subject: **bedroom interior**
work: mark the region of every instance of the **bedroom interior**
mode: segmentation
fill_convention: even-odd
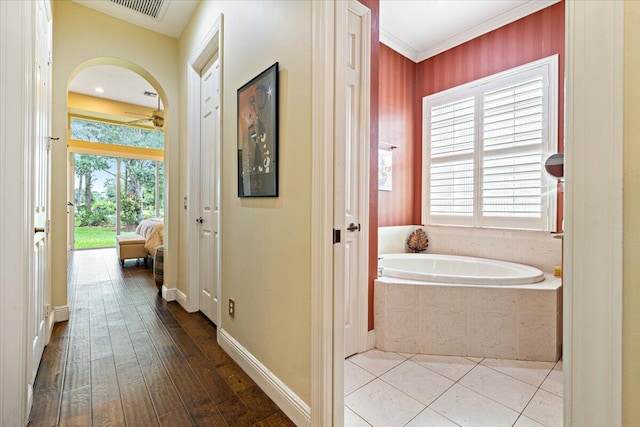
[[[70,83],[68,96],[69,128],[69,175],[73,188],[68,204],[69,224],[69,248],[76,250],[112,247],[123,269],[127,260],[135,260],[137,266],[141,259],[146,267],[149,261],[154,265],[157,249],[164,244],[164,112],[160,98],[153,86],[142,77],[127,69],[111,65],[98,65],[81,70]]]

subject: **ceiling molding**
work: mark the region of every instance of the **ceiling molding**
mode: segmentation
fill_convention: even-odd
[[[561,1],[559,0],[539,0],[537,1],[530,1],[520,6],[506,12],[458,34],[425,50],[418,52],[415,62],[420,62],[468,41],[534,13]]]
[[[466,42],[532,14],[559,2],[561,0],[531,0],[524,4],[499,15],[469,29],[463,31],[427,49],[420,51],[412,47],[391,33],[380,27],[380,42],[414,62],[418,63]]]
[[[416,63],[418,62],[418,51],[407,44],[392,34],[381,28],[380,28],[379,32],[379,36],[380,42],[409,59]]]

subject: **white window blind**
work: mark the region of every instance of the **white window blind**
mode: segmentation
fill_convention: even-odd
[[[556,222],[554,182],[542,173],[542,161],[557,149],[557,83],[550,80],[550,75],[557,79],[557,57],[555,56],[424,98],[424,140],[425,170],[423,181],[425,223],[550,230]]]

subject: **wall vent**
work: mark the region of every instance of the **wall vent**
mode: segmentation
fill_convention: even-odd
[[[112,2],[132,10],[150,17],[157,18],[163,5],[166,0],[109,0]]]

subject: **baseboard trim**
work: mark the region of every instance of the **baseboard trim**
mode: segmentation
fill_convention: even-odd
[[[176,289],[176,299],[179,304],[188,312],[192,312],[192,310],[189,310],[189,307],[187,295],[178,289]]]
[[[178,291],[177,288],[168,288],[163,285],[162,290],[162,297],[167,301],[175,301],[176,299],[176,295]]]
[[[69,320],[70,313],[68,305],[60,306],[53,308],[54,317],[54,321],[55,323]]]
[[[46,335],[45,344],[49,344],[52,333],[53,328],[55,324],[55,311],[51,311],[47,317],[46,320]]]
[[[311,425],[311,420],[310,407],[301,399],[275,375],[270,371],[246,349],[239,343],[225,330],[221,328],[218,334],[218,340],[220,345],[230,356],[256,383],[297,426],[302,426],[307,427]]]

